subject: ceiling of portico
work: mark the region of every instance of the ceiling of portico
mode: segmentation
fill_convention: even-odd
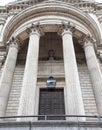
[[[28,8],[22,11],[11,19],[9,23],[8,22],[7,27],[4,32],[4,42],[5,44],[7,40],[8,41],[11,36],[19,36],[22,41],[26,39],[28,36],[27,32],[26,31],[27,27],[30,27],[32,23],[38,23],[36,22],[40,21],[40,25],[41,25],[45,33],[46,32],[57,32],[59,27],[62,23],[63,21],[67,22],[71,22],[76,26],[76,30],[74,33],[74,35],[78,38],[80,38],[84,35],[82,34],[87,34],[89,33],[94,36],[94,37],[97,41],[99,44],[100,37],[100,33],[96,24],[91,18],[80,10],[74,7],[67,5],[64,3],[63,2],[59,4],[58,2],[53,2],[49,3],[41,3]]]
[[[45,24],[47,25],[42,25],[41,27],[43,32],[45,33],[50,32],[57,32],[59,36],[59,33],[60,25],[48,24],[50,25]],[[23,45],[23,41],[28,38],[29,33],[28,35],[27,31],[22,31],[24,32],[19,33],[18,37],[22,42]],[[82,38],[84,34],[79,30],[75,29],[75,32],[74,30],[73,36],[77,38],[78,39]]]

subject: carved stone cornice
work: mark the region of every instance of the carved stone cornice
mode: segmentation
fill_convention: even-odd
[[[51,2],[49,3],[54,2],[52,3],[57,2],[63,2],[65,3],[66,1],[66,4],[69,4],[84,11],[85,12],[91,12],[93,13],[99,11],[97,10],[102,10],[102,6],[99,5],[102,5],[96,2],[92,1],[88,0],[90,1],[74,0],[66,0],[68,1],[64,0],[41,0],[43,1],[39,0],[26,0],[22,1],[24,0],[20,0],[18,1],[12,2],[5,6],[1,7],[0,8],[0,14],[3,13],[1,14],[5,14],[5,13],[9,15],[12,14],[16,14],[26,8],[33,5],[38,4],[42,2],[48,3]]]
[[[16,14],[21,11],[28,7],[28,5],[26,4],[16,4],[12,5],[8,5],[7,9],[8,15],[12,14]]]

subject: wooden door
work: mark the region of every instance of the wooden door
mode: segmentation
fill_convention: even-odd
[[[56,89],[52,90],[48,89],[40,89],[39,105],[39,115],[63,115],[65,114],[64,99],[64,94],[63,89]],[[63,120],[66,118],[64,117],[48,117],[48,119],[53,120]],[[43,120],[45,118],[41,117],[40,116],[39,120]]]

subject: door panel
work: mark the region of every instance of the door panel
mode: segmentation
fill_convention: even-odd
[[[39,105],[39,115],[63,115],[65,114],[64,99],[64,94],[63,89],[56,89],[52,90],[46,89],[42,89],[40,90]],[[48,117],[48,119],[53,120],[63,120],[66,118],[62,117]],[[39,120],[44,120],[44,118],[42,117],[40,117]]]

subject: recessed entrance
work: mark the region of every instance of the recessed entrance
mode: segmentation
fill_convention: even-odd
[[[65,113],[64,98],[64,93],[63,89],[52,89],[54,90],[46,89],[40,89],[39,105],[39,115],[55,115],[53,116],[58,115],[64,115]],[[57,117],[49,117],[46,119],[51,120],[63,120],[66,118],[64,117],[59,117],[55,116]],[[39,120],[44,120],[44,117],[39,117]]]

